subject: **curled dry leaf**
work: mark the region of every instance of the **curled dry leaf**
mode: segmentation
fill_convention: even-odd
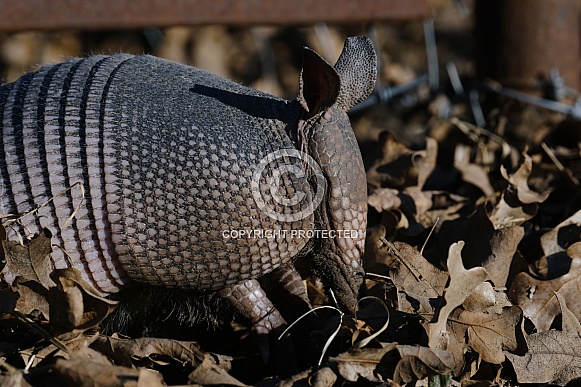
[[[126,339],[115,336],[100,336],[90,345],[118,363],[128,367],[133,367],[137,365],[153,367],[172,364],[176,367],[181,367],[193,369],[189,376],[190,382],[202,385],[222,385],[243,386],[245,385],[227,373],[231,367],[231,358],[226,356],[202,352],[198,343],[159,338],[148,338]]]
[[[402,359],[398,363],[395,370],[393,379],[398,383],[402,384],[420,380],[433,375],[445,375],[451,373],[455,366],[454,356],[451,352],[442,350],[435,350],[427,347],[403,345],[398,345],[397,348]]]
[[[50,323],[56,334],[62,335],[60,339],[71,339],[81,334],[86,330],[95,328],[115,309],[117,302],[106,299],[88,282],[84,279],[78,269],[73,268],[55,270],[51,273],[51,277],[57,286],[49,289],[48,296],[50,316]]]
[[[48,292],[41,284],[35,281],[23,281],[19,276],[9,288],[2,290],[0,298],[1,312],[8,313],[12,312],[15,309],[24,314],[29,314],[36,310],[39,311],[48,321],[49,315],[49,305],[47,300]],[[6,303],[13,299],[15,300],[11,310],[5,310]]]
[[[495,289],[493,287],[489,282],[481,282],[476,288],[463,302],[462,306],[465,310],[474,312],[495,313],[500,314],[504,307],[512,306],[506,294]]]
[[[51,367],[53,372],[63,385],[78,386],[91,386],[98,387],[115,386],[136,387],[144,385],[154,387],[158,386],[160,387],[165,386],[160,374],[154,371],[146,369],[136,369],[108,364],[93,360],[86,357],[73,356],[70,360],[61,359],[57,359],[56,363]]]
[[[477,286],[489,277],[485,269],[481,267],[477,267],[467,270],[465,269],[462,261],[461,252],[464,245],[464,241],[460,241],[450,246],[447,264],[451,281],[444,291],[445,304],[438,310],[437,321],[429,324],[429,347],[435,349],[447,349],[447,323],[448,317],[453,310],[462,304],[467,297],[475,290]]]
[[[513,174],[509,175],[504,167],[501,165],[501,172],[504,178],[508,181],[509,185],[502,195],[500,200],[493,209],[489,216],[495,228],[499,229],[512,226],[521,225],[526,221],[531,219],[536,215],[538,208],[538,204],[544,202],[550,194],[550,190],[542,193],[538,193],[531,190],[528,184],[528,180],[532,171],[532,159],[529,155],[524,154],[524,160],[518,170]]]
[[[52,235],[48,229],[44,228],[41,233],[32,237],[28,243],[22,245],[14,241],[7,241],[2,238],[2,245],[6,260],[6,265],[10,272],[10,277],[13,278],[19,276],[28,281],[36,281],[43,285],[47,289],[54,285],[49,276],[51,270],[50,253],[52,252],[51,243],[51,239]]]
[[[540,239],[541,245],[543,252],[547,257],[551,255],[563,252],[573,243],[579,241],[579,230],[581,227],[581,209],[574,214],[559,224],[552,230],[542,235]]]
[[[428,137],[425,138],[426,144],[426,149],[423,151],[419,151],[414,154],[413,165],[417,168],[418,172],[418,180],[417,185],[418,189],[422,189],[426,181],[431,174],[434,170],[436,166],[438,150],[438,143],[435,139]]]
[[[407,187],[417,187],[421,189],[427,179],[433,171],[436,165],[438,146],[436,141],[430,138],[426,138],[426,149],[419,151],[413,151],[395,140],[393,136],[387,132],[383,132],[380,137],[381,147],[381,155],[368,170],[367,179],[372,186],[379,187],[387,187],[397,189],[403,189]]]
[[[448,322],[448,326],[455,336],[459,343],[465,344],[462,347],[469,347],[478,353],[483,360],[489,363],[496,364],[501,364],[505,359],[503,351],[507,350],[512,351],[516,350],[518,345],[516,331],[522,318],[522,312],[520,308],[515,306],[510,306],[502,309],[501,313],[488,313],[480,311],[467,311],[457,307],[450,316]]]
[[[367,348],[360,350],[355,350],[341,354],[330,360],[337,363],[339,372],[347,381],[356,382],[361,378],[373,382],[385,382],[392,379],[397,383],[406,383],[422,379],[433,375],[450,373],[455,364],[453,355],[449,351],[436,350],[426,347],[419,346],[399,345],[395,343],[390,343],[381,348]]]
[[[348,381],[356,382],[361,378],[373,382],[385,382],[392,378],[393,374],[393,365],[398,359],[397,353],[393,351],[397,346],[397,343],[389,343],[383,348],[368,348],[346,352],[341,354],[329,360],[337,363],[339,374]]]
[[[388,188],[378,188],[369,196],[368,203],[377,211],[384,214],[382,224],[391,231],[389,235],[395,235],[395,230],[402,230],[405,235],[418,235],[427,228],[431,228],[437,223],[459,218],[458,212],[466,205],[467,200],[462,196],[443,191],[423,191],[415,186],[401,191]],[[386,216],[393,213],[392,218]]]
[[[526,337],[528,352],[523,356],[507,353],[506,355],[513,366],[519,383],[549,383],[563,386],[574,379],[581,378],[581,325],[578,319],[568,308],[564,297],[559,293],[555,293],[555,297],[562,311],[562,331],[554,330],[536,333]]]
[[[371,193],[368,198],[368,204],[373,207],[376,211],[381,212],[400,208],[402,202],[399,196],[399,191],[395,189],[387,188],[378,188]]]
[[[246,385],[227,373],[227,370],[220,365],[219,358],[215,358],[210,354],[205,354],[204,359],[188,377],[190,383],[206,386],[214,385],[227,386],[234,386],[245,387]]]
[[[390,250],[394,257],[394,264],[390,273],[391,278],[398,290],[398,310],[409,313],[418,313],[423,316],[433,314],[434,310],[440,303],[440,299],[449,277],[448,273],[437,268],[425,259],[418,250],[407,244],[402,242],[394,242]]]
[[[312,376],[309,380],[309,385],[315,387],[329,387],[334,386],[337,379],[337,376],[333,370],[329,367],[322,367],[312,375]]]
[[[562,298],[566,301],[570,311],[579,319],[581,316],[581,300],[579,296],[579,289],[581,286],[581,241],[574,244],[567,249],[567,255],[572,259],[569,271],[567,274],[551,280],[541,280],[533,277],[527,273],[521,272],[515,278],[509,292],[509,296],[513,302],[521,307],[525,315],[532,320],[538,330],[545,331],[549,329],[555,317],[560,313],[561,309],[554,292],[559,292]]]
[[[490,182],[488,173],[484,169],[482,166],[470,162],[471,147],[460,144],[456,146],[454,156],[454,167],[460,171],[463,180],[479,188],[484,193],[485,197],[492,197],[495,192]]]
[[[120,338],[115,335],[110,337],[101,335],[93,342],[91,346],[112,359],[117,363],[127,366],[131,366],[135,360],[141,362],[145,359],[159,358],[163,357],[171,360],[178,364],[189,364],[196,366],[202,363],[205,358],[205,354],[200,348],[199,343],[159,338],[138,338],[134,339]]]
[[[415,187],[412,187],[405,190],[403,194],[411,199],[404,202],[403,211],[409,218],[413,219],[421,226],[421,230],[432,227],[438,222],[444,222],[449,220],[453,220],[459,217],[458,212],[466,204],[466,200],[461,196],[448,193],[444,191],[422,191]]]
[[[533,170],[533,162],[531,157],[525,153],[523,162],[517,171],[513,174],[509,175],[505,168],[501,165],[501,174],[509,183],[513,187],[517,194],[519,201],[525,204],[538,203],[544,202],[550,194],[550,190],[542,193],[538,193],[531,190],[528,184],[528,180]]]

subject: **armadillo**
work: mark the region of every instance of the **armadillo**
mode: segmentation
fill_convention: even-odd
[[[349,37],[334,68],[309,48],[304,48],[299,97],[289,102],[194,68],[147,55],[92,56],[43,67],[0,87],[0,214],[21,214],[20,222],[11,226],[8,234],[32,235],[45,228],[51,231],[54,248],[51,258],[54,268],[75,267],[102,293],[112,294],[134,282],[218,293],[251,321],[257,333],[266,333],[286,323],[257,280],[270,273],[290,290],[300,279],[292,263],[300,257],[309,257],[307,267],[334,293],[341,307],[353,312],[363,280],[362,258],[366,228],[366,181],[362,158],[346,112],[372,92],[376,77],[376,55],[368,37]],[[8,261],[3,274],[9,282],[15,276]]]

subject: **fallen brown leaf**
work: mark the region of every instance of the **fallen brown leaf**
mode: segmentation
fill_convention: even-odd
[[[518,344],[516,336],[516,330],[522,318],[522,312],[520,308],[515,306],[510,306],[502,309],[501,313],[491,313],[467,311],[461,308],[457,308],[450,316],[448,320],[448,325],[453,333],[459,341],[467,343],[464,348],[469,347],[478,353],[483,360],[489,363],[496,364],[501,364],[505,359],[503,351],[507,350],[512,351],[516,350]]]
[[[368,348],[342,353],[337,356],[329,360],[337,363],[339,374],[348,381],[356,382],[361,378],[373,382],[385,382],[392,378],[394,369],[393,365],[399,356],[393,350],[397,348],[397,343],[390,343],[381,348]]]
[[[483,266],[496,287],[504,287],[508,281],[513,258],[517,254],[519,244],[525,234],[522,226],[512,226],[499,229],[495,229],[483,206],[478,206],[470,216],[461,218],[455,221],[445,223],[432,238],[434,241],[433,246],[426,250],[426,256],[433,261],[441,262],[441,257],[446,257],[451,244],[462,239],[465,243],[463,250],[463,261],[466,267]]]
[[[581,209],[574,214],[556,226],[555,228],[541,236],[540,241],[543,252],[546,257],[555,254],[566,251],[567,248],[573,243],[579,241],[579,228],[581,228]]]
[[[454,309],[461,305],[468,296],[475,290],[477,286],[489,277],[485,269],[481,267],[477,267],[467,270],[465,269],[462,261],[461,252],[464,245],[464,241],[460,241],[450,246],[447,264],[451,281],[444,291],[445,304],[439,309],[436,321],[428,324],[429,347],[435,349],[447,349],[448,345],[448,340],[447,325],[448,317]]]
[[[144,369],[137,369],[107,364],[84,357],[78,357],[74,356],[69,360],[61,359],[57,359],[56,363],[51,367],[57,378],[64,384],[73,386],[80,386],[107,387],[112,386],[135,387],[146,386],[150,387],[165,386],[160,374],[152,370]]]
[[[205,354],[204,359],[188,377],[190,383],[207,386],[211,385],[230,386],[236,386],[245,387],[246,385],[230,375],[227,372],[220,364],[218,359],[213,357],[211,354]]]
[[[526,337],[528,352],[523,356],[519,356],[509,353],[505,354],[513,366],[519,383],[549,383],[564,386],[572,380],[581,377],[581,325],[578,319],[567,307],[565,299],[559,292],[554,294],[559,304],[562,312],[562,331],[554,330],[536,333]]]
[[[117,302],[106,299],[89,283],[84,279],[78,269],[74,268],[68,268],[66,269],[56,269],[51,273],[51,277],[57,286],[49,289],[48,295],[50,323],[56,335],[61,335],[61,339],[66,340],[71,339],[83,333],[84,331],[95,328],[115,309]]]
[[[308,381],[309,385],[315,387],[329,387],[334,386],[337,379],[337,376],[333,370],[329,367],[322,367],[311,376]],[[284,386],[279,386],[282,387]]]
[[[510,268],[514,257],[517,252],[518,246],[524,235],[524,229],[520,226],[512,226],[493,231],[491,239],[480,241],[489,245],[490,252],[481,264],[484,267],[495,286],[501,288],[506,286],[510,272]],[[488,249],[480,249],[487,252]]]
[[[2,238],[2,245],[6,260],[6,265],[9,270],[11,278],[21,277],[25,280],[37,281],[47,289],[54,285],[49,276],[51,270],[50,253],[52,252],[51,243],[51,234],[49,230],[45,228],[41,233],[32,237],[26,244],[22,245],[14,241],[7,241]]]
[[[382,348],[367,348],[343,353],[329,360],[337,363],[339,373],[347,380],[353,382],[360,381],[360,378],[372,382],[385,382],[392,380],[401,384],[423,379],[433,375],[450,373],[454,367],[454,357],[450,352],[441,350],[434,350],[430,348],[419,346],[399,345],[395,343],[388,343]]]
[[[418,250],[407,244],[402,242],[395,242],[391,252],[394,257],[394,264],[390,272],[390,276],[398,291],[398,310],[409,313],[418,313],[423,316],[433,314],[434,310],[440,303],[440,299],[449,277],[448,273],[437,268],[425,259]]]
[[[182,341],[160,338],[139,338],[133,339],[125,338],[121,338],[116,335],[110,336],[105,336],[101,335],[90,345],[114,360],[117,363],[129,366],[135,361],[141,361],[144,359],[158,359],[162,357],[170,359],[180,364],[190,364],[194,366],[201,364],[205,357],[204,353],[200,348],[199,344],[195,342]]]
[[[426,149],[418,151],[411,150],[404,145],[395,140],[393,136],[387,132],[383,132],[380,137],[381,147],[381,155],[368,170],[367,179],[370,184],[375,187],[384,187],[398,189],[403,189],[407,187],[418,187],[420,190],[435,168],[438,148],[438,144],[434,139],[426,138]]]
[[[471,147],[460,144],[456,146],[454,157],[454,167],[461,172],[463,180],[479,188],[483,193],[485,197],[492,197],[495,192],[490,182],[488,173],[484,170],[482,166],[470,162]]]
[[[504,167],[505,166],[501,166],[501,173],[502,175],[516,191],[518,199],[524,204],[541,203],[545,201],[550,194],[550,191],[539,193],[532,191],[529,186],[528,181],[533,169],[533,163],[532,158],[527,154],[523,153],[524,160],[518,170],[512,174],[510,176]]]
[[[528,184],[528,179],[531,174],[533,162],[531,157],[525,153],[523,154],[524,160],[516,172],[509,175],[505,168],[501,165],[501,171],[502,175],[509,184],[506,190],[504,191],[500,200],[492,210],[489,216],[495,228],[500,229],[507,227],[521,225],[526,221],[531,219],[536,215],[538,208],[538,204],[544,202],[550,194],[550,189],[542,193],[538,193],[531,190]]]
[[[519,273],[515,278],[509,292],[509,296],[513,302],[521,307],[525,315],[532,320],[538,330],[545,331],[549,329],[555,317],[560,313],[561,309],[554,293],[558,291],[569,306],[569,310],[579,319],[581,316],[581,300],[579,297],[579,289],[581,286],[581,241],[574,244],[567,249],[567,255],[572,259],[570,269],[567,274],[551,280],[542,280],[534,278],[526,272]]]
[[[505,292],[498,291],[488,282],[481,282],[475,289],[463,302],[462,306],[466,311],[479,312],[483,312],[489,314],[493,313],[500,314],[504,307],[512,306]]]
[[[402,202],[399,196],[399,190],[388,188],[378,188],[371,193],[368,198],[368,204],[373,207],[376,211],[381,212],[400,208]]]
[[[397,348],[402,359],[398,363],[395,370],[393,379],[398,383],[402,384],[424,379],[425,377],[439,374],[440,375],[450,374],[455,366],[455,362],[454,357],[450,351],[436,350],[427,347],[403,345],[398,345]]]
[[[23,281],[22,277],[18,277],[10,287],[10,289],[5,289],[4,294],[9,291],[13,291],[18,295],[18,299],[14,306],[16,310],[24,314],[30,314],[37,309],[48,321],[49,315],[49,306],[47,298],[48,294],[48,290],[39,283],[35,281]],[[3,298],[2,305],[4,302],[4,295]]]

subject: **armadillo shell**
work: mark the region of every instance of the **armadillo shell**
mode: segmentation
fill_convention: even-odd
[[[12,229],[23,234],[35,233],[46,227],[53,233],[53,243],[61,247],[52,252],[54,267],[76,266],[100,291],[115,292],[131,279],[151,284],[205,290],[216,290],[250,278],[257,278],[293,258],[308,240],[278,232],[269,238],[255,237],[232,238],[231,230],[306,230],[314,228],[312,215],[289,222],[272,219],[260,208],[253,196],[251,184],[256,167],[269,153],[294,148],[284,129],[297,121],[297,103],[279,99],[197,69],[149,56],[95,56],[44,67],[0,88],[0,213],[23,214],[41,205],[37,213],[21,218],[22,227]],[[259,192],[276,211],[294,212],[293,208],[279,209],[267,184],[260,184]],[[279,179],[277,189],[292,193],[307,189],[284,177]],[[12,275],[7,268],[4,274],[8,280]]]

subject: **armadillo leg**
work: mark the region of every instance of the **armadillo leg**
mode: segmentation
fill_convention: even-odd
[[[260,279],[260,283],[267,289],[269,297],[281,311],[288,321],[292,322],[311,309],[311,305],[308,297],[307,292],[301,277],[291,263],[281,266]]]
[[[235,308],[240,313],[251,321],[254,331],[260,335],[266,335],[275,329],[280,327],[285,324],[285,320],[271,302],[257,280],[249,280],[230,287],[225,288],[219,291],[219,296],[228,300]]]
[[[293,264],[289,263],[281,266],[259,280],[268,293],[269,297],[280,311],[289,323],[293,323],[310,311],[311,307],[306,288],[300,275],[296,270]],[[296,352],[300,370],[316,365],[322,350],[322,346],[317,337],[311,334],[322,329],[322,325],[316,314],[311,313],[307,316],[302,318],[291,330],[293,350]]]

